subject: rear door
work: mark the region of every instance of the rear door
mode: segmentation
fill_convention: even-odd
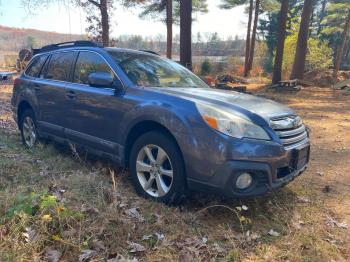
[[[71,51],[62,51],[51,55],[40,74],[40,78],[36,81],[35,86],[40,106],[40,121],[38,122],[40,130],[58,136],[63,136],[63,131],[66,114],[66,107],[65,88],[67,83],[70,79],[73,65],[77,52]]]
[[[118,78],[104,58],[98,53],[91,51],[80,51],[76,63],[73,78],[73,83],[67,84],[67,112],[64,125],[68,128],[65,131],[67,137],[76,142],[82,144],[89,146],[95,149],[110,153],[116,156],[119,154],[119,146],[117,143],[117,134],[122,116],[125,111],[123,96],[116,94],[115,88],[107,87],[94,87],[89,85],[88,80],[89,74],[96,72],[104,72],[112,75],[114,79],[115,85],[122,85]]]
[[[24,82],[23,86],[26,86],[30,91],[30,97],[33,97],[32,101],[32,106],[34,106],[34,110],[37,120],[40,120],[40,102],[38,98],[39,93],[37,92],[39,91],[38,86],[39,86],[41,81],[39,78],[40,73],[45,63],[49,56],[50,55],[42,54],[44,55],[39,55],[33,58],[33,59],[28,66],[24,73],[24,77],[20,77]]]

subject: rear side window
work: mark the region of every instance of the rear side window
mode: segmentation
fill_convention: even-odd
[[[49,63],[47,69],[45,76],[46,79],[50,79],[62,81],[69,81],[70,72],[73,61],[75,57],[75,53],[71,52],[63,52],[61,53],[57,53],[52,55]]]
[[[45,62],[48,56],[46,55],[41,55],[41,56],[34,58],[33,62],[30,64],[25,73],[27,75],[33,77],[38,77],[39,73],[40,73],[41,69]]]
[[[110,67],[103,58],[99,55],[95,53],[89,52],[80,52],[76,63],[74,74],[74,78],[73,80],[75,83],[86,84],[88,85],[88,78],[89,74],[97,72],[104,72],[110,74],[114,78],[114,74]]]

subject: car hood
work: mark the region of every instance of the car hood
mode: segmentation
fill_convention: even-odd
[[[247,94],[231,91],[219,90],[211,88],[156,88],[161,92],[173,95],[199,103],[208,104],[215,107],[220,107],[230,111],[238,111],[241,113],[248,111],[265,119],[268,124],[271,118],[273,118],[296,114],[293,110],[288,107],[276,102],[263,98]]]

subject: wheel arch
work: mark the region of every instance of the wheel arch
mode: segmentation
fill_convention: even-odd
[[[126,139],[126,141],[124,151],[124,165],[127,167],[129,163],[129,160],[131,149],[134,143],[137,139],[137,138],[146,133],[153,131],[158,131],[163,133],[170,137],[175,143],[180,153],[182,159],[185,164],[184,157],[181,149],[177,140],[173,134],[163,125],[155,121],[151,120],[145,120],[134,125],[130,130]]]
[[[19,127],[20,125],[21,118],[24,112],[28,109],[30,109],[34,111],[33,107],[31,105],[28,101],[24,100],[22,100],[19,104],[17,110],[17,123]]]

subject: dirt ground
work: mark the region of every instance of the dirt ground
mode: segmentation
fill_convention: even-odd
[[[11,86],[0,84],[0,261],[167,261],[350,261],[350,97],[328,88],[307,87],[296,93],[278,93],[255,86],[249,90],[253,93],[270,98],[290,106],[300,114],[311,131],[312,156],[309,168],[303,175],[284,188],[264,196],[246,200],[223,199],[205,194],[194,194],[183,206],[171,207],[139,198],[133,191],[126,171],[118,169],[108,162],[87,157],[71,148],[44,143],[33,150],[25,150],[20,143],[20,138],[10,111]]]

